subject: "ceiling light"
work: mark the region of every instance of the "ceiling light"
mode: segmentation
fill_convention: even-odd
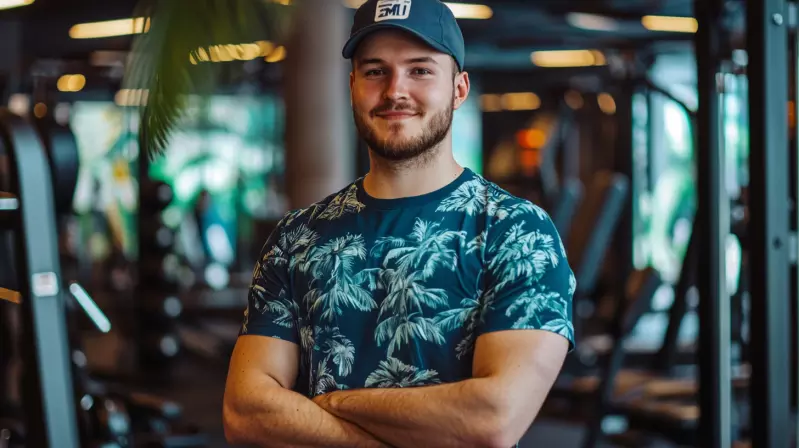
[[[567,22],[574,27],[588,30],[605,31],[613,31],[618,30],[619,26],[617,21],[611,18],[604,16],[592,14],[578,13],[569,13],[566,17]]]
[[[270,54],[265,57],[265,61],[272,63],[279,62],[285,59],[287,55],[285,47],[281,45],[275,48]]]
[[[603,113],[610,115],[615,114],[616,110],[616,104],[613,96],[607,93],[600,93],[597,97],[597,101],[600,108]]]
[[[461,19],[479,19],[483,20],[491,18],[493,15],[493,11],[489,6],[477,4],[447,3],[446,4],[450,9],[455,17]]]
[[[653,31],[679,32],[688,33],[696,33],[698,29],[698,21],[692,17],[680,17],[658,16],[644,16],[641,21],[643,26],[647,29]]]
[[[84,39],[99,38],[137,34],[143,33],[148,31],[150,27],[150,20],[143,17],[132,18],[79,24],[75,25],[69,30],[69,36],[75,39]]]
[[[86,81],[85,76],[80,74],[68,74],[60,77],[57,82],[57,89],[62,92],[77,92],[81,90],[85,87]]]
[[[36,0],[0,0],[0,9],[9,9],[28,5],[32,4]]]
[[[515,93],[506,93],[501,96],[501,102],[503,109],[510,111],[514,111],[535,110],[539,108],[541,104],[541,100],[535,93],[529,92],[517,92]]]
[[[490,19],[493,15],[493,10],[489,6],[478,4],[456,3],[452,3],[444,2],[450,9],[455,17],[459,19]],[[349,8],[357,9],[367,1],[365,0],[343,0],[343,5]]]
[[[115,104],[119,106],[142,106],[147,104],[149,90],[145,89],[120,89],[115,96]]]
[[[534,64],[540,67],[578,67],[599,66],[606,65],[606,60],[603,54],[597,50],[558,50],[554,51],[536,51],[531,54],[531,59]]]

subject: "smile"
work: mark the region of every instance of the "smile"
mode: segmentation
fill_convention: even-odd
[[[377,114],[377,117],[387,120],[401,120],[411,118],[416,116],[416,114],[407,112],[387,112],[383,113]]]

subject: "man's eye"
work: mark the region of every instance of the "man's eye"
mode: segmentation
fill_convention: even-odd
[[[424,68],[417,68],[413,70],[413,73],[416,75],[427,75],[433,73],[429,70]]]
[[[374,76],[382,74],[383,71],[380,69],[371,69],[373,70],[369,70],[364,74],[367,76]]]

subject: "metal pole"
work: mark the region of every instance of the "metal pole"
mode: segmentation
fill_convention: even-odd
[[[787,110],[788,91],[787,8],[785,0],[763,0],[756,2],[747,2],[747,32],[750,120],[750,229],[749,248],[751,260],[751,409],[753,446],[765,448],[789,447],[791,442],[790,419],[790,344],[788,179],[789,161]]]
[[[721,2],[717,0],[697,0],[695,4],[697,18],[700,24],[695,43],[697,62],[697,77],[699,94],[697,168],[698,202],[697,223],[699,251],[698,262],[699,316],[700,320],[698,357],[699,363],[700,405],[699,446],[710,448],[727,448],[731,447],[730,386],[730,300],[726,291],[725,248],[726,239],[729,232],[729,206],[724,187],[724,149],[720,136],[720,103],[718,75],[719,71],[719,49],[723,29],[720,22]]]
[[[19,288],[23,295],[21,304],[23,320],[22,354],[25,367],[23,382],[23,401],[25,417],[26,446],[39,447],[77,448],[79,439],[71,367],[71,359],[67,335],[65,307],[63,293],[60,289],[61,276],[51,175],[44,149],[33,128],[24,120],[0,108],[0,138],[4,138],[10,161],[12,185],[16,184],[18,192],[18,210],[14,226],[16,233],[16,264],[19,271]]]

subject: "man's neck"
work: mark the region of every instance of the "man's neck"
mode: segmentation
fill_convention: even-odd
[[[454,159],[451,149],[439,148],[436,154],[423,162],[397,163],[379,159],[379,157],[370,152],[370,170],[364,179],[363,184],[367,194],[377,199],[392,199],[419,196],[441,189],[459,177],[464,170]]]

